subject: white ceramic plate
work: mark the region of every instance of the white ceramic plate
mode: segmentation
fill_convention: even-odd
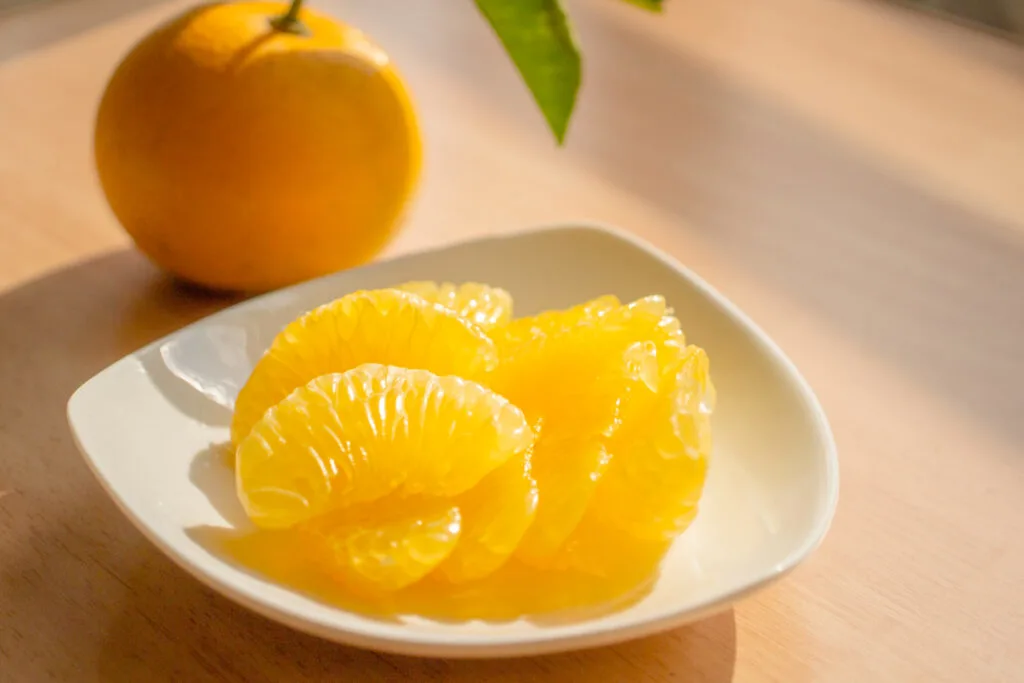
[[[810,554],[826,533],[838,498],[838,471],[835,446],[822,408],[792,363],[743,313],[679,263],[623,233],[599,227],[560,227],[470,242],[339,273],[242,303],[183,329],[113,364],[79,388],[68,402],[69,422],[79,447],[100,482],[134,524],[173,560],[211,587],[255,611],[301,630],[351,645],[416,655],[480,657],[539,653],[611,643],[671,628],[706,616],[785,574]],[[513,292],[517,315],[570,305],[610,292],[625,300],[660,292],[675,309],[689,340],[707,349],[720,400],[712,420],[716,446],[698,521],[674,544],[649,595],[619,611],[584,620],[439,623],[415,616],[387,621],[348,612],[303,595],[226,562],[193,540],[187,530],[203,525],[226,526],[241,523],[230,472],[209,454],[211,445],[227,441],[231,405],[254,362],[282,326],[301,312],[357,289],[382,287],[413,279],[489,282]]]

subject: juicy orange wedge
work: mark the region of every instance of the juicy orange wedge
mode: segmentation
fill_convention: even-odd
[[[456,377],[375,364],[365,364],[346,372],[320,376],[269,409],[237,447],[235,468],[238,495],[249,517],[263,529],[285,529],[303,526],[328,540],[341,577],[355,574],[386,589],[415,580],[440,566],[442,576],[455,582],[478,578],[497,569],[511,554],[533,518],[538,497],[528,461],[535,436],[521,411],[506,399],[479,384]],[[398,564],[408,565],[394,576],[380,553],[388,547],[395,549]]]
[[[415,294],[432,303],[442,305],[485,330],[508,323],[511,319],[513,307],[512,297],[506,290],[479,283],[471,282],[457,284],[446,282],[441,283],[429,281],[411,281],[398,286],[397,289]]]
[[[363,363],[378,363],[431,371],[440,375],[455,375],[470,379],[483,378],[497,364],[497,351],[493,342],[477,327],[450,309],[413,294],[392,289],[356,292],[310,311],[285,327],[256,366],[237,397],[231,429],[232,440],[237,446],[268,408],[322,374],[347,371]]]

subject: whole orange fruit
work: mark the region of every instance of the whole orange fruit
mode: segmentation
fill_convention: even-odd
[[[362,263],[380,251],[392,237],[420,175],[421,145],[417,121],[406,87],[387,55],[360,31],[305,9],[297,32],[278,29],[274,24],[289,8],[281,3],[243,2],[200,6],[160,26],[132,49],[112,75],[99,107],[95,130],[95,159],[101,183],[112,210],[141,250],[159,265],[186,280],[217,289],[267,290]]]

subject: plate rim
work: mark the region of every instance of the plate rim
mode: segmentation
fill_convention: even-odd
[[[541,654],[596,647],[651,635],[710,616],[785,577],[817,550],[830,530],[838,504],[839,488],[838,451],[832,429],[819,399],[801,372],[775,341],[740,308],[683,263],[647,241],[620,228],[594,221],[550,223],[510,232],[451,241],[316,278],[249,298],[177,329],[119,358],[82,383],[68,399],[66,413],[73,441],[97,481],[135,528],[169,559],[201,583],[246,608],[296,630],[342,644],[396,654],[464,658],[486,658]],[[678,273],[737,324],[770,359],[782,367],[809,416],[824,449],[825,502],[812,530],[781,562],[723,595],[715,596],[684,609],[667,609],[621,624],[606,624],[583,621],[520,635],[404,633],[392,626],[380,630],[343,626],[303,614],[301,610],[273,604],[209,570],[187,554],[179,552],[136,513],[105,476],[99,463],[87,451],[76,427],[75,413],[90,385],[113,368],[197,326],[209,324],[221,316],[270,298],[281,297],[316,282],[335,277],[339,272],[356,273],[394,261],[441,252],[459,246],[512,240],[566,232],[591,233],[620,240]],[[331,605],[332,610],[357,616],[363,615]]]

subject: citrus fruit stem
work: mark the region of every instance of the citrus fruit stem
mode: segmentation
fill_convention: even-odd
[[[275,30],[302,35],[308,35],[308,28],[301,21],[298,16],[304,0],[292,0],[292,1],[286,13],[272,20],[271,25]]]

